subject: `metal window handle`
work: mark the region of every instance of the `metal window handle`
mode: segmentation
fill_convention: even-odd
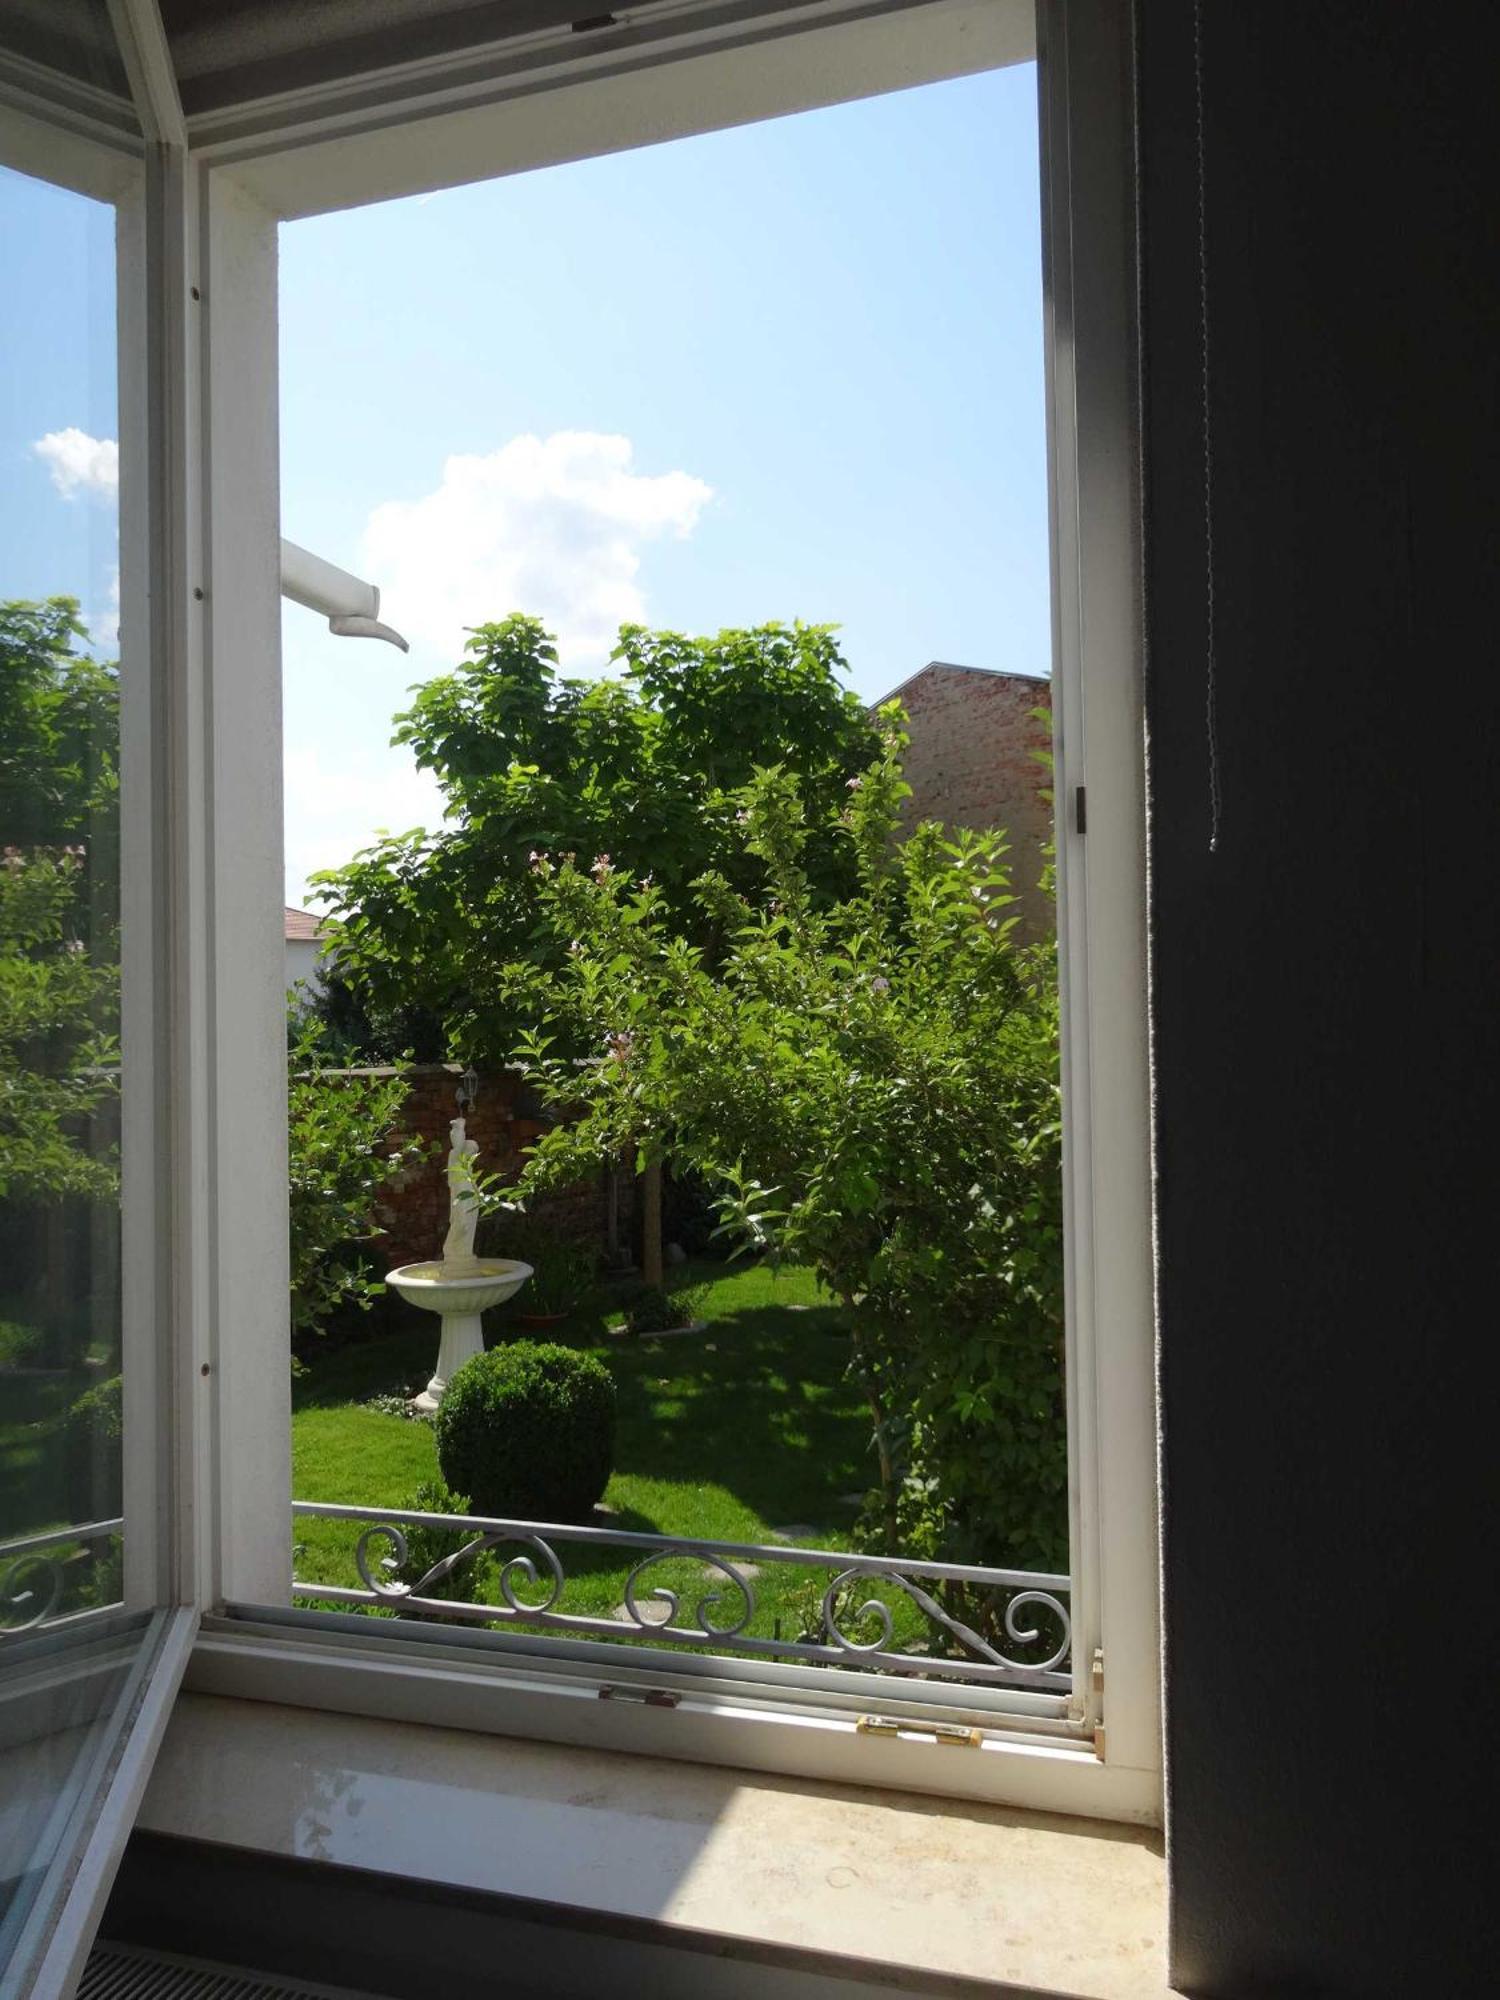
[[[280,594],[326,617],[334,635],[383,639],[408,652],[408,643],[402,635],[379,620],[380,590],[284,538],[280,544]]]

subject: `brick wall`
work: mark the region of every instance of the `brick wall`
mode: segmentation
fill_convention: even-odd
[[[404,1169],[380,1204],[387,1225],[373,1247],[388,1267],[438,1256],[448,1221],[447,1157],[461,1071],[457,1065],[414,1065],[401,1071],[411,1088],[398,1129],[401,1136],[423,1140],[428,1157]],[[466,1113],[466,1135],[478,1142],[477,1167],[510,1180],[519,1175],[526,1150],[545,1127],[518,1071],[500,1070],[481,1074],[476,1102]],[[607,1177],[602,1175],[530,1205],[529,1212],[564,1236],[604,1253],[608,1227]],[[623,1244],[633,1247],[636,1211],[634,1177],[623,1173],[618,1180],[619,1233]],[[399,1072],[387,1068],[353,1073],[388,1077]]]
[[[907,824],[929,818],[972,829],[1004,827],[1010,836],[1014,884],[1027,927],[1037,934],[1055,923],[1051,901],[1038,892],[1043,846],[1051,834],[1050,775],[1032,753],[1050,746],[1050,725],[1033,717],[1036,710],[1051,711],[1051,685],[1046,679],[932,663],[896,691],[908,717],[910,740],[905,775],[913,794],[906,807]]]

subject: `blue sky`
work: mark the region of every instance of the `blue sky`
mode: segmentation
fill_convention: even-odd
[[[106,443],[117,438],[114,216],[111,208],[0,167],[0,266],[5,272],[6,301],[0,339],[0,596],[34,598],[63,593],[81,599],[104,649],[113,644],[117,583],[117,527],[113,467]]]
[[[283,529],[292,538],[382,585],[384,614],[414,640],[412,653],[332,637],[313,613],[285,608],[288,899],[300,901],[307,872],[343,859],[376,830],[436,818],[436,793],[387,738],[409,684],[451,664],[464,625],[524,608],[559,630],[565,668],[598,673],[621,617],[697,631],[773,618],[838,622],[857,690],[878,697],[931,657],[1044,672],[1049,658],[1042,330],[1034,70],[1028,66],[507,180],[283,226],[281,248]],[[104,467],[42,436],[114,437],[107,368],[86,333],[100,306],[97,241],[66,294],[66,310],[6,329],[14,389],[0,411],[0,593],[73,587],[106,617],[111,557],[78,538],[105,525]],[[59,205],[92,206],[43,191],[54,213],[43,227],[11,177],[0,185],[0,221],[49,299]]]

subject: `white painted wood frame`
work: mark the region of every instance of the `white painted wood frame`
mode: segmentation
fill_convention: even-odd
[[[1103,1672],[1079,1690],[1089,1722],[1102,1728],[1105,1761],[1159,1794],[1161,1766],[1160,1635],[1145,829],[1144,645],[1133,159],[1133,62],[1130,11],[1109,0],[1041,0],[1039,52],[1054,626],[1054,740],[1062,984],[1065,1211],[1075,1671],[1087,1671],[1098,1654]]]
[[[130,1490],[155,1505],[164,1532],[137,1598],[213,1609],[287,1604],[291,1539],[287,1330],[275,244],[278,220],[635,145],[1040,55],[1053,535],[1060,916],[1064,945],[1069,1398],[1076,1664],[1071,1743],[1028,1741],[1020,1713],[971,1759],[928,1741],[861,1737],[850,1715],[727,1693],[705,1693],[667,1711],[609,1702],[534,1656],[393,1658],[379,1637],[217,1619],[196,1650],[190,1682],[246,1695],[527,1734],[1138,1821],[1160,1818],[1159,1666],[1145,913],[1144,806],[1130,19],[1112,0],[1042,0],[1037,29],[1021,0],[819,0],[767,16],[709,1],[641,10],[634,39],[541,38],[526,58],[397,75],[311,101],[187,123],[187,147],[156,146],[145,220],[152,285],[143,333],[163,414],[152,439],[160,474],[149,604],[154,702],[150,758],[149,877],[155,995],[148,1024],[159,1225],[128,1280],[155,1314],[165,1439]],[[1078,788],[1088,791],[1088,833],[1076,825]]]
[[[706,1701],[662,1714],[594,1702],[585,1734],[619,1746],[867,1781],[904,1783],[1110,1817],[1154,1820],[1160,1813],[1159,1644],[1145,927],[1144,804],[1129,17],[1106,0],[1043,0],[1036,43],[1029,11],[1006,0],[914,0],[914,4],[783,9],[757,41],[738,10],[739,39],[725,46],[707,7],[675,9],[673,41],[640,61],[551,45],[529,67],[455,81],[426,69],[350,93],[204,121],[198,175],[211,271],[206,378],[235,384],[223,401],[210,393],[209,503],[216,560],[208,628],[237,660],[231,674],[213,666],[237,760],[217,801],[218,911],[236,910],[218,945],[219,1023],[234,1019],[237,1058],[216,1070],[221,1120],[266,1150],[241,1165],[237,1202],[221,1194],[219,1254],[248,1276],[284,1253],[283,1196],[272,1184],[272,1027],[281,1010],[243,948],[280,906],[270,885],[281,804],[268,729],[277,711],[270,548],[275,534],[273,305],[267,298],[270,210],[293,216],[513,171],[1040,54],[1056,657],[1055,695],[1061,932],[1064,940],[1066,1233],[1075,1634],[1074,1744],[1025,1745],[999,1725],[981,1768],[908,1738],[876,1757],[849,1717],[827,1717],[811,1702]],[[476,1726],[570,1739],[583,1729],[576,1684],[562,1668],[550,1680],[533,1653],[497,1665],[405,1663],[347,1633],[292,1640],[246,1623],[204,1640],[192,1684],[400,1715],[452,1716],[457,1678]],[[267,1386],[284,1366],[284,1322],[222,1283],[216,1305],[226,1328],[218,1406],[222,1578],[278,1577],[276,1589],[225,1588],[245,1609],[282,1603],[289,1521],[272,1499],[285,1468],[284,1411]],[[1073,803],[1086,787],[1089,831],[1080,833]],[[227,551],[254,564],[226,576]],[[224,275],[241,289],[225,314]]]
[[[181,1442],[193,1436],[186,1394],[200,1319],[175,1274],[195,1265],[191,1221],[178,1197],[192,1170],[175,1128],[185,1010],[174,993],[174,844],[184,840],[173,755],[180,742],[175,681],[184,656],[175,642],[172,499],[185,523],[187,493],[172,459],[177,442],[162,385],[182,378],[165,332],[175,294],[166,234],[173,156],[142,141],[128,107],[86,84],[37,95],[20,63],[0,72],[0,163],[115,209],[120,490],[121,1334],[123,1409],[124,1616],[109,1607],[79,1614],[23,1643],[19,1688],[7,1684],[7,1698],[45,1735],[50,1704],[96,1690],[102,1706],[78,1764],[54,1800],[47,1865],[4,1968],[4,1990],[43,2000],[71,1992],[86,1956],[197,1634],[203,1579],[184,1558],[182,1527],[194,1511],[193,1482],[212,1473],[206,1453],[187,1481],[180,1477]]]

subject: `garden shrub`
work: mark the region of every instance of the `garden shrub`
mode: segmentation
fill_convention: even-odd
[[[18,1321],[0,1320],[0,1369],[15,1369],[37,1365],[44,1345],[45,1337],[42,1329]]]
[[[316,1022],[292,1021],[288,1056],[289,1136],[290,1311],[293,1336],[318,1333],[332,1314],[350,1306],[365,1309],[383,1292],[383,1276],[361,1249],[379,1232],[381,1198],[407,1166],[421,1157],[421,1141],[392,1135],[410,1088],[403,1077],[379,1078],[326,1068]]]
[[[471,1532],[442,1530],[406,1523],[402,1529],[407,1549],[406,1559],[394,1571],[394,1579],[414,1588],[435,1564],[463,1548],[475,1535]],[[428,1584],[422,1594],[437,1600],[483,1601],[494,1566],[494,1555],[486,1551],[459,1565],[453,1572]],[[466,1503],[439,1481],[424,1481],[401,1504],[403,1510],[433,1514],[461,1515],[470,1511]]]
[[[124,1595],[122,1537],[115,1535],[82,1546],[69,1568],[64,1608],[82,1610],[108,1607],[121,1603]]]
[[[62,1459],[70,1507],[78,1519],[110,1517],[120,1512],[122,1501],[122,1377],[116,1376],[81,1394],[61,1420]]]
[[[625,1301],[623,1330],[633,1337],[649,1337],[658,1333],[681,1330],[694,1326],[708,1317],[711,1287],[701,1283],[678,1283],[670,1291],[654,1286],[637,1286]]]
[[[631,1336],[643,1336],[676,1329],[689,1323],[688,1317],[680,1303],[658,1286],[641,1286],[629,1299],[626,1306],[625,1329]]]
[[[476,1241],[479,1256],[517,1260],[532,1265],[532,1274],[514,1301],[518,1314],[563,1315],[573,1311],[594,1277],[595,1258],[589,1250],[540,1221],[517,1210],[482,1217]]]
[[[612,1468],[616,1401],[614,1380],[599,1359],[558,1344],[519,1341],[471,1358],[453,1375],[439,1408],[435,1427],[439,1462],[445,1482],[453,1491],[467,1496],[474,1513],[511,1519],[576,1521],[587,1515],[604,1490]]]

